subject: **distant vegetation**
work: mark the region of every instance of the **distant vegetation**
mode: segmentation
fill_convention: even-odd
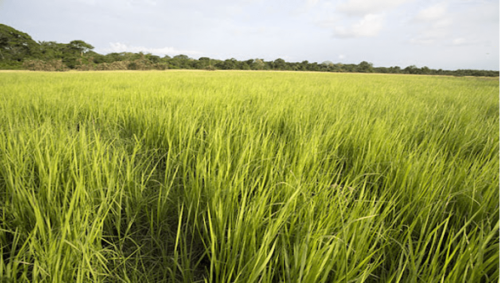
[[[435,75],[472,76],[499,76],[499,71],[477,70],[453,70],[431,69],[425,66],[420,68],[413,65],[403,68],[398,66],[386,67],[374,67],[371,63],[364,61],[358,64],[345,64],[326,61],[322,63],[304,61],[300,62],[287,62],[280,58],[273,61],[265,61],[261,59],[252,59],[240,61],[233,58],[224,60],[215,59],[204,57],[197,59],[190,58],[184,54],[171,57],[167,55],[162,57],[147,53],[133,53],[129,52],[111,53],[104,55],[94,52],[92,45],[81,40],[74,40],[67,44],[50,41],[44,41],[36,42],[27,34],[6,25],[0,24],[0,69],[21,69],[47,71],[86,70],[150,70],[183,69],[230,70],[276,70],[299,71],[346,72],[377,73],[424,74]]]

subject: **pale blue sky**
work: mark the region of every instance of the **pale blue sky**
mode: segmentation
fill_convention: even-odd
[[[65,43],[76,39],[83,40],[95,46],[95,51],[101,53],[129,51],[136,52],[141,51],[161,55],[171,55],[185,54],[196,59],[203,56],[220,59],[235,58],[239,60],[258,58],[269,60],[281,58],[291,62],[307,61],[320,63],[327,60],[336,63],[358,63],[362,61],[372,62],[376,66],[399,66],[404,68],[409,65],[426,66],[437,69],[499,69],[499,0],[270,0],[215,0],[211,1],[195,0],[174,1],[142,0],[0,0],[0,23],[6,24],[29,34],[37,41],[54,41]]]

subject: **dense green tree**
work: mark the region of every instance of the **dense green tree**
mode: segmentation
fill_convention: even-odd
[[[359,72],[367,73],[369,72],[373,72],[373,64],[365,61],[363,61],[359,63],[356,70]]]
[[[247,61],[243,61],[241,62],[240,63],[240,69],[245,70],[250,70],[251,68],[249,64],[248,65]]]
[[[106,56],[100,54],[93,51],[89,51],[88,53],[87,51],[87,56],[90,58],[93,63],[97,64],[106,63]]]
[[[150,62],[154,64],[156,64],[160,62],[161,58],[158,56],[154,55],[150,53],[147,53],[145,56],[146,59]]]
[[[172,58],[176,59],[183,60],[187,60],[190,58],[186,55],[182,54],[178,55],[177,55]]]
[[[321,68],[322,66],[323,71],[334,71],[334,63],[330,61],[326,60],[328,61],[325,61],[321,63]]]
[[[53,41],[40,41],[39,44],[41,54],[42,58],[47,59],[60,59],[64,57],[64,54],[65,44],[58,43]]]
[[[69,50],[78,54],[80,54],[80,56],[83,56],[83,54],[95,48],[91,45],[81,40],[73,40],[67,45]]]
[[[418,69],[415,65],[409,65],[411,66],[407,66],[403,71],[404,73],[409,74],[416,74],[420,73],[419,67]]]
[[[425,66],[421,68],[421,74],[430,74],[431,72],[431,70],[426,66]]]
[[[195,68],[200,69],[206,69],[207,67],[212,65],[211,60],[210,58],[206,57],[200,57],[198,60],[198,61]]]
[[[25,58],[34,58],[40,56],[40,49],[39,44],[32,39],[28,34],[24,33],[4,24],[0,24],[0,60],[10,60],[21,61]]]
[[[233,58],[231,59],[227,59],[216,64],[216,67],[220,69],[227,70],[236,69],[237,66],[236,63],[237,60]]]
[[[401,68],[398,66],[393,66],[389,68],[389,72],[392,73],[399,73],[401,72]]]
[[[252,65],[252,69],[257,70],[263,70],[265,68],[265,64],[263,59],[254,59]]]
[[[286,68],[286,64],[285,60],[284,60],[280,58],[279,58],[275,60],[274,59],[273,65],[273,69],[280,70],[284,70]]]
[[[320,69],[320,67],[317,62],[312,62],[314,63],[310,63],[308,67],[308,70],[311,71],[319,71]]]
[[[191,61],[192,61],[187,55],[179,54],[181,55],[177,55],[172,58],[168,60],[168,62],[171,67],[172,68],[191,69],[192,67]]]
[[[308,68],[309,62],[306,60],[305,60],[301,62],[300,65],[300,66],[299,70],[304,71],[308,70]]]

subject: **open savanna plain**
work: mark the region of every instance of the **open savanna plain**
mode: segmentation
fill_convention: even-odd
[[[390,75],[275,72],[167,71],[163,72],[70,72],[64,73],[0,72],[0,282],[446,282],[499,282],[499,83],[496,79]]]

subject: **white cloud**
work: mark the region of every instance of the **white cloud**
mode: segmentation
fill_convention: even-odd
[[[154,6],[158,5],[156,0],[124,0],[126,1],[120,0],[116,0],[106,3],[104,1],[92,0],[72,0],[74,1],[89,5],[95,5],[97,4],[104,7],[109,7],[109,4],[114,5],[121,5],[125,4],[128,6],[141,6],[145,5]]]
[[[306,7],[312,7],[317,5],[319,1],[320,0],[306,0]]]
[[[331,17],[332,16],[319,20],[315,20],[315,24],[320,27],[325,28],[334,28],[337,24],[339,22],[339,18],[337,17]]]
[[[422,10],[415,16],[414,20],[418,22],[433,22],[442,20],[446,15],[447,13],[447,4],[443,2],[444,3],[439,3]]]
[[[420,25],[422,27],[415,37],[410,40],[410,44],[425,45],[431,45],[440,43],[444,40],[451,41],[450,36],[452,36],[453,30],[453,14],[448,11],[448,3],[442,2],[430,6],[418,12],[410,22]]]
[[[431,45],[435,43],[436,41],[435,39],[423,37],[416,37],[418,38],[413,38],[409,40],[410,43],[416,45]]]
[[[319,14],[314,21],[316,26],[324,28],[332,29],[334,37],[343,38],[376,37],[382,30],[387,18],[391,16],[390,10],[394,9],[403,4],[414,1],[415,0],[345,0],[338,4],[331,4],[334,2],[320,2],[317,6],[321,8],[322,13]],[[308,0],[308,3],[314,1]]]
[[[476,20],[480,23],[484,23],[495,24],[498,28],[499,16],[499,1],[493,1],[486,3],[483,5],[478,5],[472,9],[465,12],[470,18],[471,16],[471,20]]]
[[[190,50],[183,50],[177,49],[173,47],[151,48],[139,46],[129,46],[125,44],[118,42],[110,43],[110,48],[105,49],[106,52],[118,52],[116,53],[125,52],[140,52],[156,54],[163,55],[177,55],[182,54],[192,56],[197,55],[201,55],[202,52]]]
[[[370,14],[374,14],[386,11],[394,8],[398,6],[407,2],[411,1],[413,0],[380,0],[376,1],[372,0],[349,0],[337,6],[337,11],[351,16],[364,16]]]
[[[460,46],[463,45],[467,45],[468,43],[466,39],[464,38],[457,38],[452,41],[452,45]]]
[[[238,26],[240,27],[236,27],[229,29],[233,35],[238,36],[261,36],[267,33],[277,32],[277,28],[271,28],[263,26],[258,27]]]
[[[347,28],[343,26],[338,26],[334,28],[334,34],[336,37],[345,38],[369,37],[373,37],[378,35],[383,26],[384,16],[382,15],[369,14],[365,16],[361,20],[350,27]]]
[[[74,1],[89,5],[94,5],[96,4],[96,0],[76,0]]]

